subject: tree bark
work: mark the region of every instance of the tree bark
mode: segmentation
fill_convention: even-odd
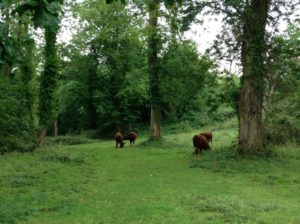
[[[47,130],[44,128],[40,128],[39,132],[38,133],[38,146],[40,147],[45,145],[46,141],[46,134]]]
[[[244,23],[242,38],[243,39],[241,56],[243,68],[242,84],[239,99],[239,139],[238,152],[241,154],[254,154],[265,150],[265,133],[262,118],[263,103],[265,87],[265,75],[266,77],[264,61],[266,50],[265,33],[266,35],[266,26],[269,7],[272,0],[252,0],[245,11],[243,19]]]
[[[54,120],[54,94],[56,86],[58,73],[58,58],[57,53],[56,40],[57,30],[53,29],[50,27],[45,27],[45,61],[44,70],[40,78],[40,84],[39,107],[39,121],[40,129],[45,131],[44,132],[43,138],[47,137],[46,136],[47,129]],[[40,138],[40,147],[46,142]]]
[[[149,26],[148,49],[148,60],[150,92],[151,115],[150,118],[150,139],[159,139],[161,136],[160,131],[161,109],[160,101],[159,84],[159,69],[158,56],[159,46],[158,25],[158,21],[160,4],[159,0],[153,0],[148,4],[149,10]]]
[[[161,114],[161,110],[159,109],[151,108],[151,112],[150,129],[150,137],[152,140],[159,139],[161,137],[160,130],[160,124]]]

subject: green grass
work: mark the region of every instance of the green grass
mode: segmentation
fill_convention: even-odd
[[[102,141],[88,144],[68,146],[63,145],[49,146],[31,153],[22,154],[12,153],[0,157],[0,223],[11,224],[48,224],[69,223],[96,224],[105,223],[109,224],[118,223],[177,223],[181,224],[204,223],[289,223],[296,224],[300,223],[300,147],[292,144],[287,146],[273,147],[274,154],[268,158],[254,157],[246,159],[240,159],[236,158],[233,146],[236,141],[236,132],[234,127],[224,124],[218,127],[213,127],[214,139],[211,152],[204,152],[198,160],[192,154],[192,136],[198,132],[184,133],[166,135],[162,142],[148,143],[144,137],[139,138],[135,147],[129,147],[127,142],[123,150],[115,149],[114,141]]]

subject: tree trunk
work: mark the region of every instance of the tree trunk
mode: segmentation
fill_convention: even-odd
[[[160,4],[159,0],[154,0],[149,3],[149,26],[148,49],[148,62],[149,74],[150,96],[151,111],[150,124],[150,139],[158,139],[161,137],[160,132],[161,108],[160,105],[159,80],[159,76],[158,53],[159,46],[158,27],[158,20]]]
[[[243,16],[244,21],[242,50],[241,54],[243,69],[242,84],[239,99],[239,139],[238,152],[241,154],[251,154],[266,150],[265,149],[265,133],[262,118],[263,103],[265,87],[265,68],[264,61],[266,50],[265,33],[269,7],[271,0],[252,0],[250,4],[245,11],[244,18]]]
[[[58,135],[58,122],[57,118],[54,122],[54,137],[57,137]]]
[[[245,80],[242,86],[240,97],[239,108],[239,145],[238,150],[240,154],[247,154],[256,153],[264,149],[265,140],[263,123],[262,122],[262,99],[257,97],[255,89],[253,88],[253,84],[252,80]]]
[[[41,128],[38,133],[38,146],[40,147],[45,145],[46,141],[46,134],[47,130],[45,128]]]
[[[45,63],[44,70],[40,78],[40,84],[39,107],[39,123],[41,130],[44,130],[45,135],[41,135],[45,138],[48,126],[54,121],[54,94],[56,86],[56,82],[58,73],[58,61],[56,43],[56,39],[57,31],[50,27],[46,27],[45,30]],[[45,143],[45,140],[40,139],[40,147]]]
[[[162,110],[158,109],[151,108],[151,112],[150,129],[150,138],[154,140],[157,139],[159,139],[161,137],[160,132],[160,123],[161,115],[161,111]]]

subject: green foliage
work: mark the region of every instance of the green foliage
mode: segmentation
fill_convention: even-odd
[[[279,98],[274,97],[273,105],[269,107],[269,110],[266,118],[268,130],[268,136],[270,141],[274,143],[286,143],[290,141],[295,141],[299,143],[300,135],[300,112],[299,114],[300,109],[299,105],[300,99],[300,83],[298,79],[298,82],[293,84],[297,86],[297,88],[293,90],[294,91],[284,98],[283,99],[281,95]]]
[[[16,60],[17,62],[19,56],[18,53],[18,44],[16,39],[14,35],[14,37],[9,37],[8,34],[8,25],[3,23],[4,22],[0,22],[0,66],[1,66],[6,63],[16,63]]]
[[[294,140],[299,142],[300,124],[300,103],[300,64],[298,60],[300,53],[300,23],[295,24],[290,26],[286,33],[282,36],[276,38],[275,43],[270,53],[269,59],[267,64],[269,73],[268,82],[269,86],[266,96],[266,122],[268,130],[268,137],[271,142],[276,143],[286,143]]]
[[[95,5],[91,2],[87,2],[84,6],[77,8],[82,21],[88,21],[89,23],[79,35],[75,38],[71,52],[70,61],[66,63],[66,68],[63,72],[63,76],[65,80],[61,82],[59,98],[59,116],[62,125],[66,127],[65,131],[74,131],[82,129],[98,128],[103,131],[108,129],[112,130],[117,125],[121,125],[136,122],[143,116],[148,99],[148,80],[146,70],[145,50],[143,48],[143,43],[140,38],[141,34],[137,27],[132,27],[132,24],[138,24],[139,18],[133,17],[132,12],[124,10],[124,5],[116,2],[109,5],[100,4],[104,2],[100,1]],[[89,40],[87,44],[83,44],[87,39]],[[102,13],[100,18],[97,13]],[[85,50],[88,54],[82,54]],[[92,36],[89,34],[93,32]]]
[[[28,16],[19,17],[11,13],[11,9],[15,6],[15,2],[7,1],[1,8],[0,36],[0,102],[0,124],[1,128],[0,135],[0,153],[7,152],[15,150],[24,152],[33,150],[35,145],[34,143],[35,127],[34,121],[36,117],[35,111],[36,105],[36,96],[33,91],[36,91],[35,75],[35,45],[28,31],[28,26],[29,20]]]
[[[44,27],[49,29],[53,32],[57,32],[59,28],[59,24],[60,20],[58,16],[61,10],[61,5],[63,2],[63,0],[52,0],[48,1],[40,0],[25,0],[25,2],[21,5],[16,8],[15,11],[17,13],[21,16],[28,13],[28,12],[32,13],[32,20],[34,24],[35,28],[40,27]]]
[[[21,151],[31,151],[34,146],[33,141],[33,137],[31,134],[31,123],[30,114],[25,106],[22,101],[23,97],[21,89],[21,83],[14,81],[10,81],[2,77],[0,80],[0,124],[1,128],[0,133],[0,153],[2,153],[14,150]]]
[[[163,110],[166,118],[178,122],[178,119],[190,122],[193,127],[197,125],[203,125],[213,121],[223,121],[236,115],[237,103],[237,95],[239,91],[239,80],[235,75],[231,74],[218,75],[211,60],[207,57],[203,56],[199,56],[194,45],[187,42],[169,48],[162,59],[161,68],[161,90]]]
[[[60,133],[75,132],[80,132],[84,130],[97,128],[104,134],[111,133],[116,126],[124,127],[135,126],[137,122],[148,122],[150,114],[150,96],[154,95],[149,93],[149,78],[147,64],[146,38],[149,30],[143,30],[146,26],[145,21],[131,7],[127,8],[119,2],[113,2],[107,6],[103,1],[86,1],[82,5],[76,6],[75,10],[84,25],[73,41],[71,45],[61,48],[61,57],[68,59],[63,62],[64,67],[59,85],[57,107]],[[159,70],[157,84],[159,100],[163,111],[163,116],[167,122],[182,120],[192,124],[192,126],[206,124],[214,120],[223,120],[234,115],[236,106],[231,91],[238,88],[238,82],[232,78],[228,78],[228,81],[219,79],[216,75],[212,61],[206,56],[200,56],[194,43],[188,41],[176,43],[161,39],[159,43],[161,53],[158,58],[161,62],[156,66]],[[160,29],[160,36],[166,35]]]
[[[162,99],[162,108],[164,112],[176,117],[181,117],[185,112],[191,108],[191,105],[204,86],[206,77],[210,75],[208,70],[212,67],[212,63],[207,57],[199,58],[196,48],[196,46],[191,43],[188,42],[176,45],[172,45],[163,56],[160,67],[160,91]]]

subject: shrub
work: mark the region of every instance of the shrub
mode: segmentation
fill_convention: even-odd
[[[30,152],[34,150],[36,146],[33,141],[16,136],[14,136],[6,137],[0,136],[0,154],[4,154],[4,153],[12,151],[25,152]]]
[[[93,143],[95,140],[90,139],[83,136],[77,135],[73,135],[75,136],[68,135],[70,136],[63,136],[53,137],[49,137],[47,141],[47,144],[51,145],[52,144],[56,144],[73,145],[84,144]]]

